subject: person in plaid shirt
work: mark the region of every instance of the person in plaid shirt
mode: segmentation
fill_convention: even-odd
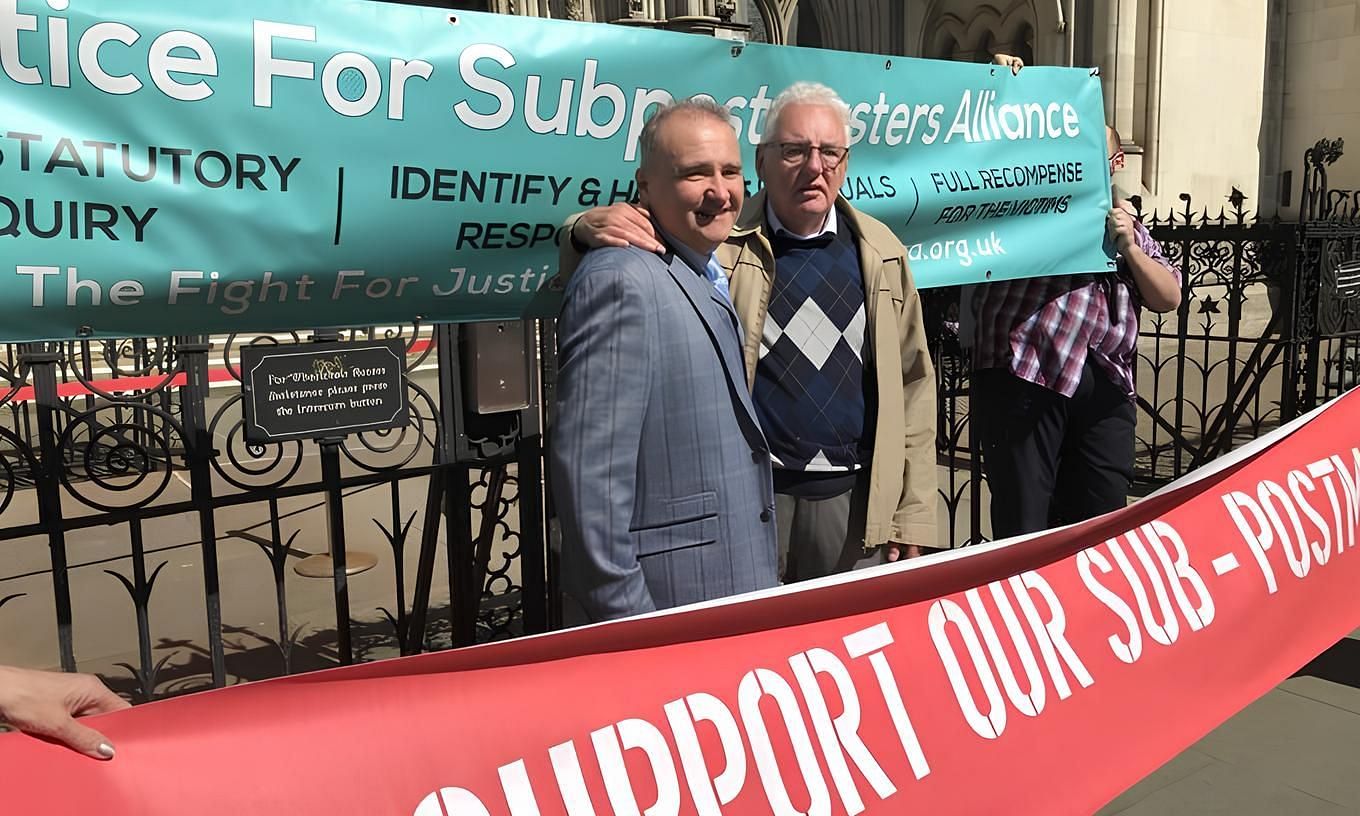
[[[1140,311],[1143,306],[1161,313],[1179,308],[1182,282],[1144,226],[1132,216],[1125,201],[1116,199],[1107,219],[1108,235],[1118,251],[1116,271],[1000,282],[977,287],[974,296],[976,328],[972,409],[991,493],[992,534],[997,539],[1079,521],[1125,506],[1132,472],[1136,414],[1134,379]],[[1111,173],[1125,166],[1119,133],[1107,127]]]

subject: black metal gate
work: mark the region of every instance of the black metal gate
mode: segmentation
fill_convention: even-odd
[[[61,342],[5,347],[0,358],[0,548],[0,648],[28,652],[0,654],[0,661],[100,670],[115,688],[141,700],[249,679],[544,630],[548,624],[539,399],[528,410],[482,416],[466,408],[458,327],[409,327],[305,334]],[[250,445],[243,440],[238,352],[242,344],[402,338],[412,419],[405,430],[355,435],[339,442]],[[347,550],[375,555],[380,568],[360,576],[340,556],[328,581],[299,577],[289,566],[305,555]]]

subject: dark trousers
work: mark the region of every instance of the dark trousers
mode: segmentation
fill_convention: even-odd
[[[997,539],[1081,521],[1125,506],[1132,473],[1136,415],[1135,407],[1105,373],[1087,361],[1076,393],[1070,398],[1020,378],[1003,369],[986,369],[974,373],[970,411],[982,450],[982,463],[990,488],[993,539]]]
[[[854,488],[832,497],[813,499],[776,492],[776,520],[778,533],[780,579],[786,584],[877,565],[884,562],[881,550],[865,554],[862,548],[866,522],[869,485],[869,479],[866,473],[857,478]]]

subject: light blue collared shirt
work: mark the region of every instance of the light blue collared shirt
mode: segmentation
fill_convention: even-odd
[[[666,244],[692,268],[699,273],[705,275],[723,297],[730,304],[731,300],[728,277],[725,271],[717,260],[715,253],[710,253],[706,258],[675,238],[658,225],[657,229]]]

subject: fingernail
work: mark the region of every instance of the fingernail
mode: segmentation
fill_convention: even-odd
[[[97,748],[97,752],[100,757],[104,759],[112,759],[115,754],[115,750],[113,746],[107,743],[100,743]]]

